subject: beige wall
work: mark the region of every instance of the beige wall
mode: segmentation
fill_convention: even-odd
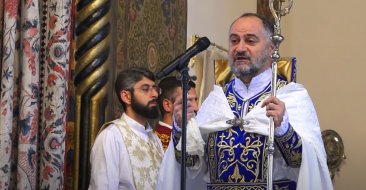
[[[333,182],[334,190],[364,190],[366,185],[366,154],[363,140],[366,140],[366,125],[364,121],[366,117],[366,102],[362,100],[366,94],[365,76],[366,70],[366,64],[365,60],[366,54],[366,23],[364,10],[366,6],[366,0],[335,1],[331,0],[316,1],[312,0],[295,0],[290,14],[282,18],[281,24],[282,28],[282,35],[286,38],[280,47],[280,53],[282,57],[289,56],[297,56],[297,80],[307,88],[317,111],[320,124],[322,130],[333,129],[341,135],[345,146],[345,151],[347,158],[340,167],[341,171],[337,173]],[[228,1],[216,0],[188,0],[188,27],[187,31],[188,45],[189,48],[192,34],[206,36],[211,40],[227,48],[227,36],[228,28],[232,20],[244,12],[256,12],[256,0],[232,0]]]
[[[187,41],[187,47],[191,46],[192,35],[198,34],[198,35],[207,37],[213,42],[225,47],[228,47],[228,33],[231,22],[245,12],[251,12],[256,11],[256,6],[257,0],[188,0],[187,5],[188,10]]]
[[[231,22],[245,12],[256,12],[256,0],[188,0],[188,9],[187,42],[187,47],[191,47],[192,35],[206,36],[211,42],[214,42],[226,48],[228,47],[228,33]],[[194,67],[192,71],[194,74]]]
[[[335,190],[364,190],[366,185],[366,153],[365,142],[366,126],[365,122],[366,114],[366,104],[363,100],[366,94],[365,76],[366,72],[366,64],[365,60],[366,52],[366,28],[365,13],[366,1],[362,0],[337,1],[331,0],[320,1],[312,0],[301,1],[295,0],[289,15],[285,16],[281,21],[282,31],[285,40],[280,47],[280,56],[297,56],[297,80],[307,88],[317,111],[320,124],[322,130],[332,129],[339,133],[343,140],[347,158],[341,166],[341,171],[334,177],[333,184]]]

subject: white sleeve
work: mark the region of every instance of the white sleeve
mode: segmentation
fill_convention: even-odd
[[[110,125],[109,127],[105,129],[98,135],[92,148],[90,156],[91,170],[91,176],[89,190],[117,190],[119,185],[120,163],[122,155],[121,150],[121,134],[115,134],[110,130]],[[116,136],[120,135],[120,137]]]
[[[284,135],[288,132],[289,128],[289,118],[286,110],[285,109],[285,113],[283,117],[283,121],[281,122],[281,126],[279,127],[275,127],[274,129],[274,133],[276,137],[280,137]]]

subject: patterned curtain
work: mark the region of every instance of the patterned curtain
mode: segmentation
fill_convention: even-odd
[[[71,38],[70,27],[73,21],[69,14],[73,3],[69,0],[22,0],[7,0],[1,2],[1,21],[0,27],[2,40],[1,56],[0,127],[0,189],[64,189],[65,157],[65,146],[67,114],[69,75],[69,49]]]

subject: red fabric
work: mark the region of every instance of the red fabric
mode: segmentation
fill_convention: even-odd
[[[157,132],[161,134],[165,134],[169,136],[171,136],[171,131],[173,131],[169,128],[165,126],[158,124],[155,130]]]
[[[159,138],[162,143],[162,144],[164,151],[166,151],[170,141],[171,133],[172,130],[169,128],[165,126],[158,124],[155,130],[154,131],[154,132]]]

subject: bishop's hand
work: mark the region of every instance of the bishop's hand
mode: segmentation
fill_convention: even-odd
[[[285,103],[276,98],[277,97],[271,96],[273,97],[270,97],[262,103],[261,108],[262,106],[262,108],[266,106],[266,108],[267,114],[266,112],[267,117],[268,117],[272,116],[274,121],[274,126],[276,127],[280,127],[283,120],[283,117],[285,113]]]
[[[181,128],[182,122],[182,105],[183,107],[182,101],[182,97],[180,96],[181,97],[177,97],[175,102],[174,103],[174,117],[175,121],[177,124],[179,128]],[[187,95],[187,124],[189,120],[195,116],[194,107],[193,109],[193,104],[192,100],[194,100],[196,96],[194,95]]]

